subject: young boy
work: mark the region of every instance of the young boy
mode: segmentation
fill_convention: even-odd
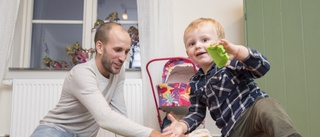
[[[276,100],[269,98],[267,94],[261,90],[254,81],[255,78],[259,78],[266,74],[270,67],[268,60],[262,54],[257,51],[241,45],[236,45],[231,43],[224,39],[224,30],[221,24],[214,19],[206,18],[200,18],[190,23],[184,33],[184,40],[187,56],[202,68],[191,78],[190,83],[191,88],[190,99],[191,105],[186,116],[179,121],[169,114],[169,118],[172,124],[164,129],[163,135],[170,135],[170,137],[178,137],[184,134],[187,134],[196,129],[206,116],[206,107],[210,111],[211,118],[216,121],[216,126],[221,129],[222,137],[258,137],[262,136],[275,137],[301,137],[281,105]],[[218,68],[206,49],[213,44],[218,45],[222,45],[228,54],[230,59],[223,68]]]

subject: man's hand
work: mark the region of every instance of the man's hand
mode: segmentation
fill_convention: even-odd
[[[162,134],[159,132],[155,130],[151,130],[153,131],[151,132],[149,137],[162,137]]]

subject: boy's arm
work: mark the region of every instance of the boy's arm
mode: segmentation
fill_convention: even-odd
[[[191,91],[189,95],[191,97],[189,98],[191,105],[189,106],[189,110],[185,117],[178,121],[183,123],[187,129],[182,133],[187,134],[193,131],[202,123],[205,118],[207,109],[206,110],[206,105],[199,100],[196,96],[194,92],[195,91]],[[190,85],[193,84],[194,81],[191,81]],[[192,88],[191,90],[193,90]]]
[[[235,68],[237,68],[246,71],[244,72],[249,72],[246,74],[250,74],[250,77],[255,78],[259,78],[266,74],[269,70],[270,69],[270,65],[266,57],[265,57],[259,52],[246,47],[241,45],[236,45],[228,42],[227,40],[221,39],[219,43],[219,44],[223,45],[225,49],[228,53],[230,57],[230,60],[236,59],[236,60],[241,62],[240,64],[236,62],[231,63],[231,61],[227,63],[227,65],[229,64],[235,66]]]
[[[235,57],[238,59],[236,60],[242,61],[246,59],[247,57],[248,59],[249,54],[249,50],[245,47],[240,45],[236,45],[238,46],[238,52]]]

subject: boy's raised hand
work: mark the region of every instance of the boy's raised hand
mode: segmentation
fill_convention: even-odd
[[[230,60],[233,60],[235,58],[238,60],[242,61],[244,59],[249,55],[249,53],[248,49],[244,46],[240,45],[236,45],[227,41],[228,40],[222,39],[219,42],[220,45],[222,45],[228,54],[230,58],[229,57],[229,62],[226,64],[229,64]]]
[[[223,39],[221,39],[219,43],[219,45],[222,45],[228,54],[230,58],[230,60],[234,59],[237,55],[239,51],[239,50],[238,46],[228,42],[227,40]]]
[[[165,128],[164,129],[162,135],[170,135],[170,137],[184,137],[184,133],[186,132],[187,128],[186,124],[183,123],[176,120],[172,114],[168,114],[168,117],[171,122],[171,124]]]

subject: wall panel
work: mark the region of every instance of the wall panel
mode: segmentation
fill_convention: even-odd
[[[317,133],[320,126],[320,121],[318,117],[320,114],[320,94],[318,78],[320,77],[320,62],[318,61],[320,58],[320,47],[318,43],[320,34],[320,16],[316,13],[320,12],[319,6],[320,2],[315,0],[270,0],[266,1],[262,0],[244,0],[244,10],[246,17],[245,23],[246,43],[249,47],[256,49],[263,53],[269,60],[271,64],[271,71],[265,76],[257,81],[261,88],[265,91],[272,97],[277,99],[283,105],[298,129],[304,137],[311,137],[318,136]]]

